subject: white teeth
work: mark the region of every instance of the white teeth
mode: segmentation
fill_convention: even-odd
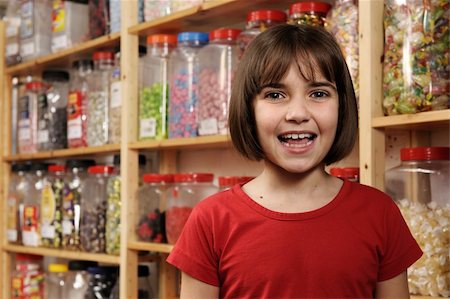
[[[288,139],[297,139],[312,138],[313,135],[311,134],[303,133],[299,134],[295,134],[296,133],[292,134],[289,134],[283,135],[283,138]]]
[[[300,148],[308,146],[312,144],[313,142],[314,141],[310,140],[304,144],[300,144],[294,143],[293,144],[289,143],[284,143],[285,146],[290,147]]]

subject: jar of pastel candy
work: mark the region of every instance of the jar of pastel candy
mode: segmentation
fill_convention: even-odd
[[[224,28],[215,30],[210,33],[210,43],[199,51],[201,59],[200,64],[198,117],[199,126],[198,130],[199,136],[206,135],[212,135],[219,134],[223,135],[228,134],[228,121],[227,123],[229,101],[231,94],[231,86],[238,59],[238,47],[236,41],[237,37],[241,31],[237,29],[228,29]]]
[[[289,11],[289,16],[288,23],[293,24],[302,24],[316,26],[327,26],[327,22],[326,18],[327,14],[331,7],[331,5],[327,3],[323,2],[300,2],[291,5]]]
[[[408,0],[402,1],[386,0],[384,7],[384,31],[385,40],[383,78],[383,87],[384,93],[383,108],[385,115],[407,114],[425,111],[446,109],[450,108],[449,88],[450,84],[449,69],[449,48],[448,44],[449,38],[449,2],[444,0],[430,1],[416,1]]]
[[[169,138],[193,137],[198,136],[197,114],[199,91],[199,50],[208,43],[209,38],[207,33],[201,32],[183,32],[178,35],[178,46],[172,53],[169,59],[169,86],[170,90],[169,95]]]
[[[180,235],[183,228],[191,212],[195,205],[205,198],[217,192],[218,188],[213,183],[214,175],[211,173],[182,173],[174,175],[174,187],[170,190],[166,206],[166,230],[167,240],[169,244],[175,244]]]

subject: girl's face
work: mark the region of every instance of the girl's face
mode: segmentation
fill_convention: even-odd
[[[302,76],[298,68],[297,64],[293,63],[284,78],[279,82],[263,86],[262,91],[254,98],[254,108],[258,139],[267,160],[291,173],[303,173],[313,169],[323,162],[332,145],[335,137],[338,120],[338,96],[335,84],[326,80],[320,72],[316,71],[314,75],[314,81],[309,81]]]

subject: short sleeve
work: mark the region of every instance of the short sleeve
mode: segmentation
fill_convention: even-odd
[[[391,200],[385,212],[385,220],[384,218],[385,230],[384,232],[385,236],[384,249],[381,257],[380,266],[378,277],[378,281],[382,281],[390,279],[398,275],[404,271],[422,256],[422,251],[418,244],[412,235],[400,211],[395,202]]]
[[[205,210],[202,209],[202,205],[197,205],[193,210],[187,221],[179,238],[166,261],[194,278],[211,285],[215,286],[219,286],[218,270],[218,257],[213,248],[213,241],[212,224],[204,214]]]

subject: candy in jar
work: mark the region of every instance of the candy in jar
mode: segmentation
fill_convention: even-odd
[[[24,254],[16,254],[15,259],[15,269],[11,275],[11,299],[22,299],[27,298],[40,299],[44,299],[44,292],[45,288],[44,286],[45,278],[42,269],[42,257],[40,256]]]
[[[120,160],[116,159],[114,166],[115,166],[115,170],[108,179],[107,184],[106,191],[107,201],[106,224],[105,230],[106,248],[106,253],[108,254],[119,255],[120,251],[120,237],[121,231],[120,227],[121,205],[121,191]]]
[[[7,65],[11,65],[19,63],[21,60],[20,54],[19,47],[20,38],[19,33],[21,21],[20,14],[20,2],[16,0],[9,0],[7,5],[4,19],[5,25],[5,38],[6,36],[5,45],[5,57]]]
[[[289,10],[289,14],[288,23],[293,24],[304,24],[314,26],[327,26],[327,14],[331,7],[331,5],[327,3],[323,2],[300,2],[291,5]]]

